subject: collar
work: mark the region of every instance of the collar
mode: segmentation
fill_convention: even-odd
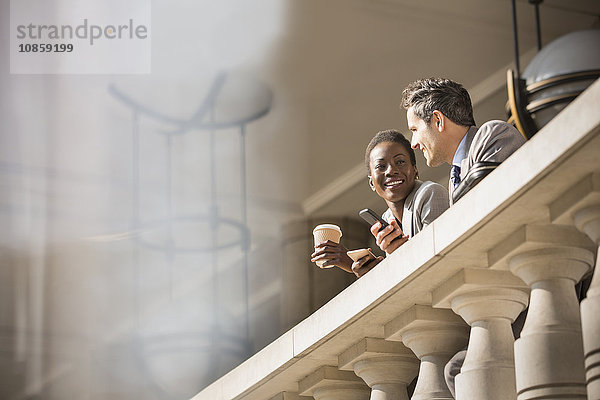
[[[404,204],[404,209],[412,209],[416,192],[423,183],[422,181],[415,179],[415,184],[412,191],[409,194],[406,198]]]
[[[453,158],[452,165],[456,165],[460,167],[461,165],[462,160],[466,157],[467,153],[467,150],[466,141],[470,128],[471,127],[469,127],[458,146]]]

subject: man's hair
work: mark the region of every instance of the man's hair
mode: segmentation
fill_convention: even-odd
[[[472,103],[468,92],[462,85],[451,80],[442,78],[429,78],[418,80],[408,85],[403,91],[401,104],[403,108],[407,110],[412,106],[416,116],[423,120],[428,124],[431,122],[433,111],[438,110],[453,122],[463,126],[475,126],[475,121],[473,115]]]
[[[375,147],[381,143],[387,142],[398,143],[404,146],[408,153],[410,158],[411,163],[413,166],[416,165],[416,159],[414,150],[412,149],[410,141],[401,133],[394,129],[379,131],[371,140],[368,145],[366,149],[365,156],[365,164],[369,176],[371,174],[370,167],[370,156],[371,152]]]

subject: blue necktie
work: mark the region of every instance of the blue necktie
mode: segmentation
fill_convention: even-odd
[[[457,165],[452,165],[451,170],[451,180],[454,189],[458,186],[461,180],[460,175],[461,168]]]

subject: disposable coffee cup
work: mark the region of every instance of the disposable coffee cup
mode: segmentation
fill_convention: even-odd
[[[322,224],[315,227],[313,231],[314,241],[315,247],[319,244],[330,240],[338,244],[342,235],[342,232],[339,226],[332,224]],[[316,262],[317,266],[324,268],[329,268],[334,267],[334,265],[330,265],[323,267],[322,266],[325,260],[321,260]]]

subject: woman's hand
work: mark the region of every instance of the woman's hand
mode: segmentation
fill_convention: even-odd
[[[353,261],[347,254],[347,249],[341,244],[329,240],[316,246],[315,247],[315,251],[311,256],[311,261],[314,262],[325,260],[325,262],[319,268],[326,268],[334,265],[349,273],[353,273],[352,268]]]
[[[369,271],[379,263],[383,260],[383,257],[379,256],[375,258],[370,254],[369,254],[359,259],[352,264],[352,272],[358,277],[360,277]],[[371,249],[368,250],[371,251]]]
[[[392,220],[389,225],[382,229],[380,222],[378,222],[371,226],[370,231],[376,239],[376,243],[382,250],[388,254],[390,254],[407,241],[409,237],[403,234],[396,220]]]

